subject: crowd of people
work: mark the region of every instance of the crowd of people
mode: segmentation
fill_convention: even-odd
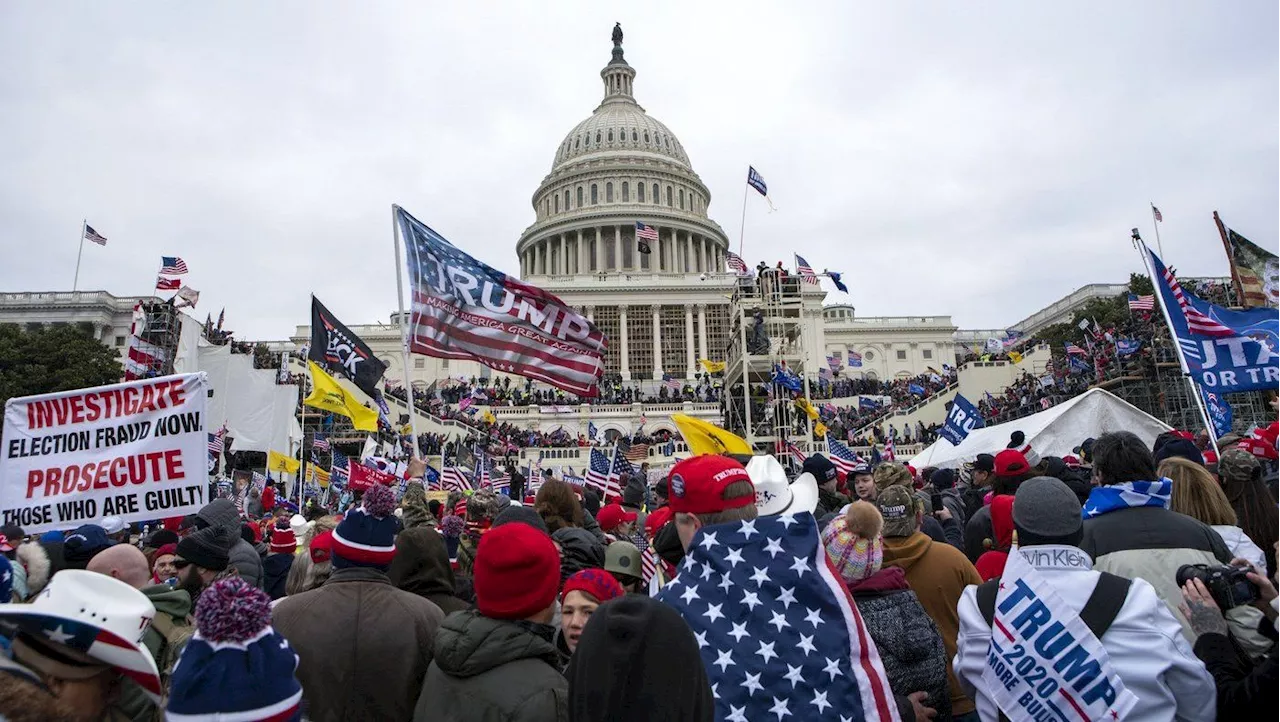
[[[1276,449],[1227,435],[1213,454],[1206,437],[1171,431],[1148,443],[1126,430],[1083,440],[1074,455],[1042,457],[1021,435],[957,468],[917,468],[891,461],[842,472],[825,456],[811,455],[793,478],[774,457],[695,456],[653,481],[637,472],[608,499],[545,470],[539,479],[514,478],[509,492],[427,493],[423,461],[410,462],[401,488],[374,484],[340,510],[275,502],[274,488],[247,504],[219,497],[190,516],[159,520],[154,531],[110,517],[66,531],[30,535],[11,525],[0,528],[1,717],[7,720],[235,719],[240,720],[684,720],[822,719],[985,720],[1034,717],[1035,688],[1003,675],[1004,638],[1034,637],[1049,620],[1062,629],[1023,648],[1032,670],[1077,644],[1111,692],[1079,695],[1073,702],[1135,720],[1256,718],[1276,713]],[[821,547],[830,565],[813,562]]]

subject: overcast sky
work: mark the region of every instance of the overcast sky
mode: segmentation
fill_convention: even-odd
[[[1006,327],[1085,283],[1123,281],[1141,265],[1127,240],[1131,226],[1153,241],[1150,201],[1163,211],[1166,258],[1186,276],[1228,272],[1211,213],[1269,250],[1277,247],[1278,141],[1277,2],[1200,2],[951,3],[603,2],[512,3],[500,13],[483,11],[494,3],[353,2],[92,2],[0,3],[0,290],[70,290],[82,218],[110,239],[105,249],[86,243],[79,287],[126,295],[150,292],[160,254],[182,256],[192,269],[187,281],[202,292],[198,315],[227,306],[227,326],[249,340],[282,339],[307,320],[312,290],[347,324],[386,321],[396,302],[389,204],[398,202],[465,250],[506,272],[518,272],[514,243],[534,216],[529,202],[564,135],[598,104],[612,25],[621,20],[639,102],[678,135],[714,198],[709,212],[737,244],[746,165],[752,164],[767,178],[777,213],[750,197],[745,244],[747,260],[790,260],[792,251],[848,276],[851,293],[826,299],[854,303],[860,315],[949,314],[961,328]]]

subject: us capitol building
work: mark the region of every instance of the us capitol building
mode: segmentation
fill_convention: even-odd
[[[739,279],[725,264],[730,238],[708,214],[712,198],[679,138],[636,101],[636,71],[624,57],[621,28],[614,28],[612,56],[599,74],[604,95],[598,107],[557,143],[550,170],[531,196],[535,220],[520,235],[515,247],[520,276],[578,308],[609,338],[605,372],[614,378],[655,392],[664,375],[692,380],[700,370],[698,359],[723,360],[732,329],[730,300]],[[822,286],[805,284],[800,343],[813,374],[830,354],[846,365],[845,375],[887,379],[913,375],[956,362],[956,344],[1004,333],[1000,330],[959,332],[949,316],[858,317],[850,303],[828,303]],[[87,323],[100,340],[125,352],[131,309],[138,298],[95,292],[25,292],[0,294],[0,321],[26,324]],[[387,380],[420,387],[442,378],[501,376],[478,363],[414,356],[411,370],[403,368],[398,320],[393,313],[386,323],[360,325],[343,318],[388,365]],[[647,430],[673,427],[665,417],[681,410],[719,421],[717,404],[644,406],[637,404],[606,414],[607,407],[595,407],[589,414],[599,427],[603,422],[623,431],[643,415]],[[532,407],[494,410],[499,419],[543,429],[585,427],[588,411],[571,415]],[[1085,287],[1017,328],[1027,333],[1054,322],[1094,296]],[[300,324],[290,339],[268,342],[273,349],[298,348],[309,339],[309,326]],[[657,240],[648,240],[649,254],[639,252],[637,222],[656,230]],[[848,352],[861,353],[862,368],[847,368]],[[789,247],[770,249],[769,258],[790,256]],[[839,258],[827,259],[811,255],[821,265],[838,265]]]

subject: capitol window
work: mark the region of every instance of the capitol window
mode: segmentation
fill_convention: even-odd
[[[933,354],[932,350],[928,349],[922,350],[922,358],[928,360],[933,358]]]
[[[673,195],[671,186],[667,186],[666,191],[666,203],[669,207],[673,207]]]
[[[591,184],[590,189],[591,201],[592,205],[598,204],[598,188],[596,184]]]
[[[614,200],[614,191],[613,184],[610,182],[606,184],[606,202],[611,204]]]
[[[680,209],[682,210],[685,208],[684,193],[683,189],[681,189],[678,194],[679,204]]]
[[[660,193],[659,186],[656,182],[652,186],[652,201],[655,205],[660,203]]]
[[[632,142],[638,142],[638,136],[637,132],[633,129],[631,134],[632,136]]]
[[[577,207],[581,208],[584,204],[584,190],[582,186],[577,187]]]
[[[608,132],[607,137],[608,142],[612,143],[614,139],[613,131],[611,128]]]
[[[623,202],[630,202],[629,187],[628,182],[623,181],[621,185],[621,189],[622,199]]]
[[[556,213],[560,213],[560,199],[558,193],[555,198],[554,208]]]
[[[570,191],[566,189],[564,192],[564,209],[567,211],[570,207]]]
[[[901,361],[905,361],[907,358],[907,352],[904,350],[896,350],[896,356],[897,360]]]
[[[596,144],[600,144],[602,141],[601,133],[598,130],[596,133],[595,140]]]
[[[645,184],[640,182],[637,186],[637,196],[638,202],[644,203],[645,199]]]
[[[866,351],[863,355],[864,355],[865,360],[870,361],[874,360],[875,356],[874,352],[870,351]]]
[[[574,143],[574,149],[576,150],[580,148],[580,139],[575,138]]]

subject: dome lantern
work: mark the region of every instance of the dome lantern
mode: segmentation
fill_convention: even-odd
[[[622,45],[623,34],[619,23],[614,26],[612,36],[613,44],[612,57],[609,63],[600,72],[604,84],[605,95],[603,103],[620,102],[635,103],[633,92],[633,82],[635,75],[635,70],[626,62]]]

